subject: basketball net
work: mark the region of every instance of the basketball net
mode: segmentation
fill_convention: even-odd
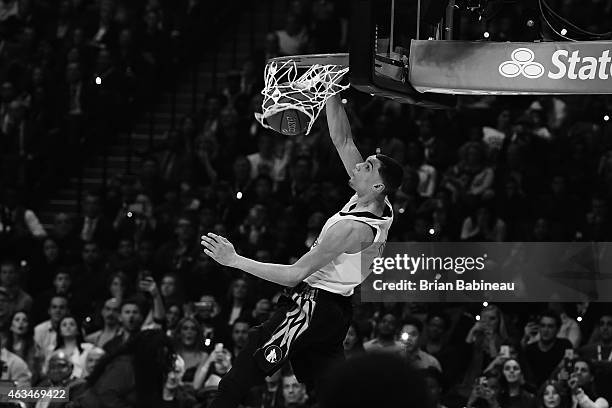
[[[341,78],[348,72],[349,68],[336,65],[325,65],[315,64],[309,67],[307,71],[298,77],[298,69],[294,61],[289,60],[279,62],[273,61],[267,65],[264,73],[265,85],[261,92],[263,96],[262,113],[255,113],[255,117],[264,128],[273,129],[264,120],[284,110],[291,109],[297,110],[308,116],[309,120],[306,134],[308,134],[324,106],[327,99],[343,90],[347,89],[350,85],[339,85]]]

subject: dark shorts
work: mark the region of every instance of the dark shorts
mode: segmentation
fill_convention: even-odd
[[[301,283],[296,287],[286,291],[279,301],[278,308],[268,321],[254,328],[249,335],[249,339],[255,347],[253,355],[259,368],[267,375],[272,374],[289,360],[298,380],[311,386],[319,373],[336,360],[344,357],[343,343],[352,317],[352,308],[351,297],[342,296]]]

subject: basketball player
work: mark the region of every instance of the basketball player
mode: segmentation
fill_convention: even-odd
[[[251,387],[264,382],[264,377],[273,373],[289,360],[299,381],[306,384],[309,389],[318,389],[324,373],[332,361],[343,357],[343,343],[352,315],[350,295],[370,272],[361,268],[362,261],[369,266],[382,250],[393,219],[392,207],[386,195],[400,186],[403,174],[401,166],[391,158],[379,154],[363,159],[352,139],[350,124],[337,95],[326,102],[327,119],[331,138],[350,177],[349,185],[357,192],[340,211],[327,220],[311,249],[292,265],[284,265],[258,262],[238,255],[233,246],[226,238],[210,233],[202,237],[204,252],[221,264],[240,269],[257,277],[288,287],[275,312],[268,321],[250,331],[247,345],[234,361],[232,369],[224,376],[219,386],[219,394],[210,407],[237,407]]]

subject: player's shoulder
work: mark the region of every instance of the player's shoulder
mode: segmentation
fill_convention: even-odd
[[[330,228],[330,232],[339,237],[353,241],[364,242],[369,239],[371,241],[373,233],[372,228],[369,224],[362,221],[353,219],[342,219],[334,223]]]

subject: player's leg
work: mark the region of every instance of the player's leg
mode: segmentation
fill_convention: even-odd
[[[291,363],[297,379],[306,385],[309,392],[318,391],[328,369],[334,364],[344,359],[344,353],[343,342],[349,327],[352,316],[352,307],[349,299],[320,291],[318,308],[313,316],[311,327],[297,342],[294,353],[291,357]]]
[[[256,385],[262,384],[266,375],[271,373],[265,373],[257,363],[254,357],[255,352],[271,335],[284,319],[289,307],[283,304],[266,322],[250,331],[247,343],[245,347],[235,359],[232,363],[232,367],[228,373],[224,375],[219,384],[218,394],[210,406],[212,408],[235,408],[242,402],[251,388]]]

